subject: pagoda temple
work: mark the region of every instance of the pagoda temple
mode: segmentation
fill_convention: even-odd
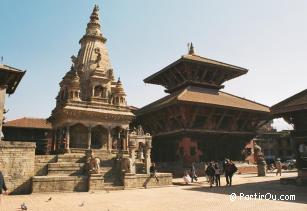
[[[73,63],[69,71],[65,75],[60,83],[60,90],[56,98],[56,106],[52,112],[51,116],[48,120],[52,123],[53,133],[53,150],[57,151],[62,150],[70,152],[80,149],[96,149],[109,152],[113,149],[127,149],[127,129],[131,120],[134,116],[127,105],[125,92],[121,80],[115,80],[113,71],[106,46],[107,39],[102,35],[99,17],[99,9],[96,4],[87,25],[85,35],[81,38],[79,42],[81,46],[77,56],[71,57]]]
[[[269,118],[269,114],[270,110],[267,106],[221,91],[224,87],[223,83],[227,81],[247,73],[247,69],[217,61],[202,57],[194,53],[193,44],[190,44],[188,55],[184,55],[179,59],[144,80],[145,83],[161,85],[167,89],[164,91],[170,94],[136,111],[136,124],[141,124],[145,131],[153,134],[153,152],[152,157],[154,161],[161,162],[182,161],[186,163],[201,161],[221,160],[227,158],[234,160],[243,160],[241,152],[247,142],[251,140],[255,135],[256,129],[266,123]]]
[[[298,172],[297,183],[307,184],[307,89],[302,91],[278,103],[271,107],[271,113],[274,118],[283,118],[285,121],[294,126],[294,130],[290,132],[293,139],[295,144],[295,148],[297,165]]]

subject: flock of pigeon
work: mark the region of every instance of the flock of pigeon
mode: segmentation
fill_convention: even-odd
[[[27,211],[28,209],[28,208],[25,203],[24,201],[20,206],[20,210],[23,211]],[[85,204],[84,200],[80,205],[79,203],[79,207],[83,207]],[[49,202],[53,199],[52,198],[53,197],[48,198],[45,202]],[[95,193],[93,192],[93,191],[89,193],[91,194]],[[109,193],[109,190],[106,190],[107,193]]]
[[[28,209],[28,208],[25,203],[26,202],[23,202],[20,207],[20,210],[23,211],[27,211]],[[79,207],[83,207],[85,203],[84,200],[79,206]],[[52,197],[51,197],[45,202],[50,202],[52,199]]]

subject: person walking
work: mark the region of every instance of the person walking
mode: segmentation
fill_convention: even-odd
[[[193,162],[192,164],[191,169],[191,181],[193,184],[193,178],[197,183],[198,179],[196,173],[195,167]]]
[[[282,165],[280,159],[281,158],[277,158],[275,164],[277,170],[276,175],[277,177],[278,173],[281,177]]]
[[[206,170],[206,175],[208,175],[210,187],[211,189],[214,182],[215,169],[214,168],[211,162],[210,162]]]
[[[154,177],[155,178],[158,183],[159,181],[159,179],[157,175],[157,170],[155,166],[155,162],[154,164],[153,162],[150,168],[150,178]]]
[[[219,167],[218,163],[215,163],[214,167],[215,171],[215,180],[216,186],[220,186],[220,181],[221,169]]]
[[[183,179],[185,183],[186,184],[190,184],[191,182],[191,178],[188,172],[188,170],[185,170],[184,173]]]
[[[147,185],[148,183],[151,179],[152,178],[154,177],[158,183],[159,181],[159,179],[157,175],[157,170],[155,164],[156,163],[152,163],[149,170],[150,174],[150,175],[146,180],[143,186],[144,186],[145,189],[147,189]]]
[[[233,175],[237,170],[237,168],[234,163],[233,163],[229,160],[228,159],[226,160],[225,171],[226,183],[228,184],[225,184],[231,186],[232,184],[232,179]]]
[[[0,172],[0,206],[1,204],[1,198],[3,193],[7,195],[8,195],[8,190],[5,183],[4,177],[1,171]]]
[[[206,170],[208,166],[208,164],[206,161],[204,164],[204,175],[206,178],[206,182],[209,182],[209,178],[207,174],[206,175]]]

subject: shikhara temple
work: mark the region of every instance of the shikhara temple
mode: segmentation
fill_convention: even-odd
[[[248,73],[247,69],[195,55],[192,43],[188,53],[156,73],[144,79],[145,83],[155,84],[163,86],[168,95],[136,111],[137,123],[142,125],[145,131],[153,134],[153,153],[152,157],[154,161],[159,162],[182,161],[186,163],[197,161],[221,160],[227,157],[234,160],[242,160],[242,155],[241,151],[244,147],[246,143],[254,137],[256,129],[265,123],[269,118],[269,107],[256,102],[221,91],[224,87],[225,82]]]
[[[134,116],[127,105],[125,92],[121,80],[115,80],[113,71],[106,46],[106,38],[102,35],[99,17],[99,11],[98,6],[95,6],[91,15],[90,20],[87,26],[85,35],[81,38],[79,42],[81,46],[77,56],[71,56],[73,64],[60,83],[60,90],[56,99],[56,105],[49,120],[52,124],[53,131],[54,135],[53,140],[53,150],[57,151],[61,150],[70,151],[81,149],[95,149],[107,152],[119,149],[127,149],[127,129],[131,120]]]

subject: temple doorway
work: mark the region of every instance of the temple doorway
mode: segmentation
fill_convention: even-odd
[[[87,148],[88,138],[88,128],[86,127],[82,124],[78,123],[78,124],[72,126],[70,130],[70,147],[73,148]]]
[[[91,134],[91,148],[94,149],[107,149],[108,131],[107,129],[99,125],[93,128],[92,127]]]

